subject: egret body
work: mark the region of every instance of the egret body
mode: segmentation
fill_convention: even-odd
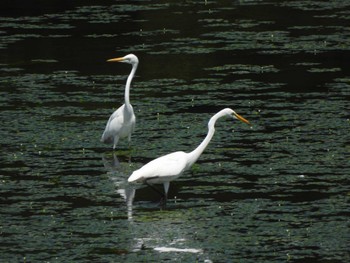
[[[205,138],[199,146],[191,152],[188,153],[181,151],[174,152],[160,157],[149,162],[139,169],[133,172],[129,178],[128,177],[128,182],[142,182],[148,184],[163,184],[164,186],[165,197],[166,197],[169,189],[170,182],[176,179],[181,176],[183,172],[189,169],[198,159],[211,140],[215,132],[215,124],[217,120],[221,117],[226,116],[230,116],[241,121],[245,123],[250,124],[248,120],[237,114],[236,112],[229,108],[225,108],[217,113],[209,120],[208,125],[208,132]]]
[[[130,93],[130,88],[131,82],[136,72],[139,61],[137,57],[132,54],[130,54],[123,57],[110,59],[106,62],[122,62],[127,63],[132,65],[132,69],[127,79],[125,90],[125,103],[116,110],[110,117],[107,123],[104,131],[101,138],[101,142],[108,144],[113,144],[113,149],[115,149],[118,142],[120,138],[128,138],[129,144],[131,140],[131,135],[134,130],[136,121],[132,105],[131,106],[129,97]]]

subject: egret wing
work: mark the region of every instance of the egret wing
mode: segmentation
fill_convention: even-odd
[[[105,129],[101,138],[101,141],[107,143],[113,143],[114,139],[114,135],[116,131],[117,132],[121,129],[123,121],[123,113],[124,105],[123,105],[117,109],[110,117],[106,125]]]
[[[147,180],[153,183],[160,183],[172,181],[178,177],[183,173],[186,168],[187,164],[187,154],[183,152],[176,152],[158,158],[148,163],[139,169],[133,172],[133,174],[129,177],[128,181],[131,182],[137,181],[142,182]]]

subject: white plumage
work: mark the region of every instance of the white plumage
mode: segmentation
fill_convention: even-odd
[[[122,62],[131,64],[132,68],[131,72],[128,77],[126,84],[125,91],[125,103],[116,110],[110,117],[107,123],[104,131],[101,138],[101,142],[108,144],[113,144],[113,149],[115,149],[118,142],[120,138],[128,138],[129,144],[131,140],[131,135],[135,128],[136,118],[129,98],[131,82],[134,76],[139,62],[137,56],[130,54],[124,57],[111,59],[107,60],[109,62]]]
[[[193,151],[188,153],[180,151],[175,152],[165,155],[153,160],[146,164],[138,170],[134,171],[128,179],[128,182],[143,182],[149,184],[164,184],[165,197],[167,194],[170,182],[178,178],[183,172],[187,170],[195,163],[209,143],[215,131],[215,124],[217,120],[221,117],[228,115],[248,124],[249,122],[230,108],[226,108],[217,113],[209,120],[208,125],[208,134],[199,146]]]

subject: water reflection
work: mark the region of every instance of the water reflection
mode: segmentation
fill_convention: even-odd
[[[116,192],[125,200],[127,209],[127,217],[130,222],[133,218],[133,201],[135,197],[136,190],[134,186],[128,184],[127,179],[128,174],[125,173],[131,169],[125,169],[125,165],[129,166],[131,156],[128,156],[129,160],[127,164],[121,164],[115,152],[113,152],[112,155],[105,153],[103,154],[102,159],[104,167],[107,169],[110,179],[113,183],[116,188]]]
[[[196,234],[191,231],[196,228],[195,223],[187,220],[188,213],[184,211],[169,210],[165,211],[151,209],[142,209],[138,208],[138,214],[134,216],[134,220],[130,227],[132,228],[131,234],[132,238],[132,251],[138,253],[142,253],[142,251],[147,251],[149,255],[157,258],[164,254],[166,258],[169,257],[176,261],[178,257],[192,261],[195,258],[201,262],[205,261],[210,262],[210,257],[202,248],[196,237]]]
[[[130,225],[128,226],[132,229],[131,234],[132,243],[131,241],[132,252],[138,252],[152,250],[158,253],[166,253],[196,254],[204,256],[203,248],[193,248],[193,244],[188,233],[182,235],[174,223],[181,221],[181,213],[176,211],[167,210],[170,214],[164,213],[165,211],[157,205],[155,206],[144,203],[137,208],[138,212],[137,215],[133,215],[133,203],[137,189],[134,185],[128,184],[127,179],[130,172],[130,156],[126,157],[125,161],[119,161],[116,152],[110,153],[103,153],[102,158],[103,164],[111,181],[112,181],[116,189],[116,191],[125,201],[127,209],[127,218]],[[149,229],[148,225],[149,221],[153,221],[154,227]],[[159,221],[168,221],[165,225],[159,224]],[[206,262],[211,262],[206,255]],[[189,230],[193,227],[189,225]],[[158,223],[160,227],[156,227]],[[169,222],[169,215],[171,219]],[[172,220],[175,220],[172,224]]]

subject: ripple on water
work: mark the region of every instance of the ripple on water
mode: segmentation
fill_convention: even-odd
[[[7,15],[0,18],[2,59],[0,73],[0,102],[2,126],[0,133],[2,150],[0,183],[1,201],[1,237],[4,242],[0,252],[2,261],[107,261],[148,262],[150,258],[160,261],[205,262],[230,261],[271,262],[292,261],[297,262],[346,261],[349,239],[347,229],[349,210],[348,206],[349,180],[349,72],[345,65],[348,58],[349,14],[347,1],[296,1],[184,2],[157,4],[141,1],[136,6],[126,2],[111,5],[71,6],[67,9],[49,9],[45,15],[13,17]],[[159,196],[148,187],[129,185],[127,179],[131,172],[157,156],[176,150],[190,151],[200,143],[206,135],[208,118],[223,107],[231,107],[252,122],[252,128],[227,118],[218,121],[213,139],[199,160],[189,172],[171,184],[167,209],[159,209]],[[137,116],[137,126],[129,149],[125,141],[113,154],[110,147],[100,143],[99,139],[109,115],[123,103],[124,86],[129,66],[119,64],[109,67],[104,61],[110,54],[136,52],[141,61],[131,92],[131,100]]]

